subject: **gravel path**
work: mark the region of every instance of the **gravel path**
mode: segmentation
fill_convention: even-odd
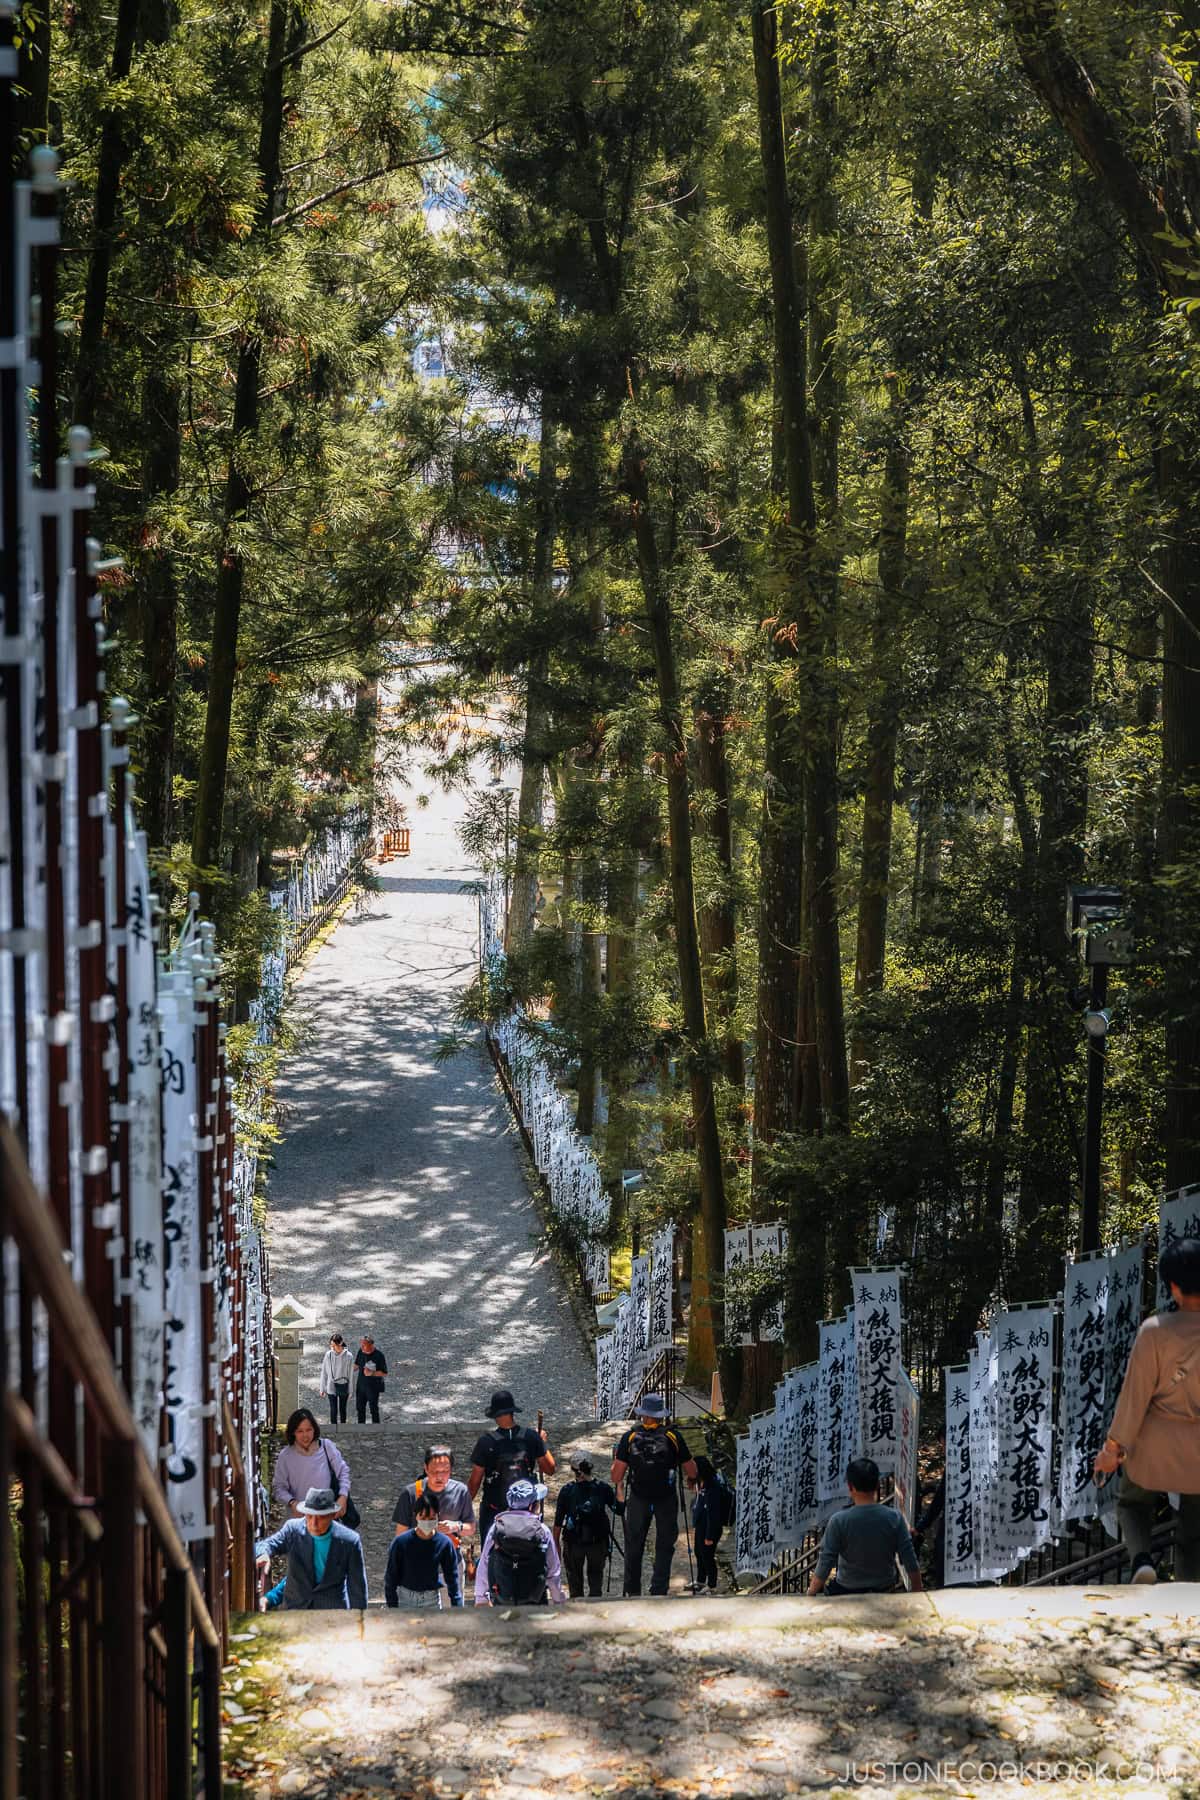
[[[273,1292],[292,1292],[317,1323],[305,1340],[300,1396],[316,1410],[319,1362],[330,1330],[340,1328],[353,1349],[368,1326],[389,1360],[385,1418],[480,1422],[493,1386],[510,1386],[530,1417],[540,1404],[550,1419],[577,1421],[591,1414],[595,1375],[564,1285],[550,1258],[534,1249],[539,1217],[522,1171],[519,1142],[481,1044],[439,1065],[434,1052],[451,1028],[452,999],[474,973],[477,935],[475,898],[459,890],[474,877],[455,834],[462,800],[433,790],[426,808],[413,804],[417,787],[408,798],[413,854],[378,870],[382,890],[345,918],[299,979],[298,997],[309,1031],[304,1049],[288,1061],[278,1087],[286,1121],[269,1192]]]
[[[1094,1800],[1097,1794],[1179,1800],[1195,1794],[1200,1758],[1200,1652],[1194,1586],[1142,1598],[1146,1590],[1115,1590],[1117,1601],[1075,1590],[874,1598],[868,1603],[822,1600],[570,1604],[565,1610],[411,1615],[282,1615],[246,1622],[232,1648],[241,1661],[227,1672],[230,1767],[248,1800],[383,1800],[560,1800],[564,1794],[646,1800],[665,1795],[767,1799],[776,1796],[1040,1794],[1060,1800]]]

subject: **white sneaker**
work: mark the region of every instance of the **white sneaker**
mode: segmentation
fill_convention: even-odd
[[[1143,1552],[1134,1560],[1130,1580],[1132,1585],[1156,1585],[1158,1578],[1155,1566],[1150,1556]]]

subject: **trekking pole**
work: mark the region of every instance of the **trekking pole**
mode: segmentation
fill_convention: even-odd
[[[689,1567],[689,1580],[693,1590],[696,1585],[692,1549],[689,1515],[682,1466],[676,1465],[677,1481],[684,1521]]]
[[[537,1430],[540,1441],[544,1442],[542,1438],[544,1415],[543,1409],[539,1408],[537,1412]],[[544,1500],[538,1502],[538,1515],[544,1522]],[[540,1478],[540,1469],[535,1465],[532,1475],[536,1483]]]

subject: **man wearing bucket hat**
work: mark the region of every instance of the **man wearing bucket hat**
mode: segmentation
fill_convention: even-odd
[[[548,1597],[556,1603],[564,1602],[559,1555],[550,1529],[532,1511],[548,1492],[543,1483],[520,1479],[508,1488],[505,1508],[500,1511],[488,1533],[481,1552],[476,1574],[475,1605],[545,1605]]]
[[[618,1499],[625,1499],[624,1593],[631,1596],[640,1595],[643,1553],[652,1521],[655,1529],[655,1550],[650,1595],[666,1595],[669,1591],[670,1573],[679,1527],[676,1493],[677,1471],[681,1468],[690,1484],[696,1483],[697,1467],[678,1427],[669,1425],[667,1407],[660,1395],[647,1394],[635,1409],[637,1423],[622,1436],[615,1449],[611,1477]]]
[[[494,1520],[504,1508],[509,1487],[517,1480],[535,1481],[539,1473],[548,1477],[555,1469],[555,1459],[549,1451],[546,1432],[516,1425],[515,1414],[520,1411],[510,1390],[497,1390],[492,1394],[486,1415],[494,1421],[493,1429],[480,1436],[471,1452],[471,1466],[467,1485],[472,1500],[482,1491],[479,1508],[479,1534],[481,1543]]]
[[[287,1520],[278,1531],[258,1543],[256,1553],[259,1570],[269,1570],[272,1555],[287,1555],[287,1570],[281,1605],[288,1610],[361,1610],[367,1606],[367,1582],[362,1546],[358,1533],[343,1525],[337,1518],[337,1497],[331,1488],[310,1488],[297,1508],[298,1517]]]

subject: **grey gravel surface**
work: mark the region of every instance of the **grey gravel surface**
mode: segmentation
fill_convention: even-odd
[[[1200,1769],[1200,1656],[1194,1587],[1139,1605],[1139,1594],[1097,1601],[1077,1590],[1028,1600],[1018,1589],[960,1607],[955,1596],[874,1597],[869,1604],[826,1600],[573,1604],[552,1614],[508,1611],[441,1615],[278,1615],[243,1626],[227,1688],[240,1710],[230,1721],[230,1765],[253,1800],[294,1793],[311,1800],[355,1800],[362,1794],[527,1800],[529,1795],[755,1795],[1038,1793],[1079,1800],[1101,1794],[1191,1799]]]
[[[296,989],[307,1033],[303,1049],[287,1061],[278,1088],[286,1123],[269,1189],[273,1292],[294,1294],[317,1323],[305,1334],[300,1397],[316,1409],[318,1368],[330,1329],[340,1328],[354,1349],[363,1328],[371,1328],[390,1365],[384,1416],[417,1421],[479,1421],[493,1386],[511,1386],[530,1417],[538,1406],[563,1421],[585,1419],[593,1409],[594,1369],[563,1281],[549,1257],[535,1248],[539,1215],[522,1170],[520,1145],[481,1042],[439,1065],[434,1052],[451,1029],[454,996],[473,976],[477,951],[476,900],[461,888],[475,877],[455,834],[463,801],[432,789],[428,807],[415,805],[420,783],[407,795],[413,854],[378,869],[380,889],[347,915],[301,975]]]

